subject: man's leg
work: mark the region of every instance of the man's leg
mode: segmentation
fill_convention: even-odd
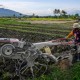
[[[75,44],[74,48],[76,52],[77,53],[73,54],[73,59],[72,63],[75,63],[77,60],[78,57],[77,54],[78,56],[77,51],[77,46]]]

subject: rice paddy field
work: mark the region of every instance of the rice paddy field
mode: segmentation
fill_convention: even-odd
[[[73,22],[59,23],[61,22],[57,23],[46,24],[36,23],[34,24],[28,21],[27,20],[26,18],[25,21],[24,21],[20,19],[20,20],[16,18],[0,18],[0,37],[4,37],[17,38],[21,39],[22,38],[26,39],[26,41],[31,42],[37,42],[50,40],[59,38],[63,38],[67,36],[70,31],[72,30],[72,26]],[[34,80],[80,80],[80,62],[78,62],[74,64],[70,69],[65,71],[61,71],[60,69],[55,66],[51,65],[53,66],[50,66],[50,70],[45,74],[41,76],[34,78]],[[0,80],[12,80],[9,78],[9,74],[7,72],[1,73],[0,71]],[[25,79],[28,80],[33,80],[29,78],[30,79]]]
[[[21,21],[17,19],[7,18],[1,18],[0,21],[0,36],[3,37],[11,37],[22,38],[26,38],[26,40],[29,40],[31,42],[43,41],[47,40],[52,39],[63,37],[63,38],[70,32],[72,28],[72,24],[74,24],[72,22],[60,23],[45,24],[41,24],[40,22],[40,24],[38,23],[34,24],[28,21],[22,21],[21,19]]]

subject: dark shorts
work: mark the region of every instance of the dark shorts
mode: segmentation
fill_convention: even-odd
[[[78,60],[80,60],[80,53],[75,52],[77,53],[73,55],[73,63],[77,61]],[[76,44],[80,43],[80,38],[79,40],[75,40],[75,45],[74,48],[76,52],[77,50],[77,45]]]
[[[72,63],[74,63],[78,61],[79,60],[80,62],[80,54],[78,53],[77,53],[73,55],[73,59]]]

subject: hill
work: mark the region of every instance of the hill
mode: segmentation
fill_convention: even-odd
[[[80,10],[68,10],[67,13],[71,15],[79,14],[80,16]]]
[[[0,8],[0,17],[11,16],[15,16],[20,17],[18,16],[23,16],[25,15],[18,12],[8,9],[2,8]]]

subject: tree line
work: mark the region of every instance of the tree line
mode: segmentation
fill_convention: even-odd
[[[72,14],[68,14],[67,11],[58,9],[54,9],[53,11],[53,15],[45,16],[39,16],[34,13],[31,15],[26,17],[33,18],[31,17],[36,18],[61,18],[59,19],[64,18],[79,19],[80,17],[80,15],[78,13]]]
[[[36,15],[34,12],[32,15],[22,15],[20,12],[19,16],[16,16],[14,13],[13,16],[1,16],[4,17],[11,17],[16,18],[17,17],[21,19],[22,18],[61,18],[59,19],[64,18],[69,18],[76,19],[80,19],[80,15],[77,13],[73,14],[75,15],[71,14],[68,14],[67,11],[58,9],[55,9],[51,12],[53,12],[53,15],[43,16]]]
[[[79,18],[80,17],[78,13],[73,14],[75,15],[70,14],[66,14],[68,13],[64,10],[56,9],[53,10],[54,17],[59,18],[74,18],[72,19]]]

